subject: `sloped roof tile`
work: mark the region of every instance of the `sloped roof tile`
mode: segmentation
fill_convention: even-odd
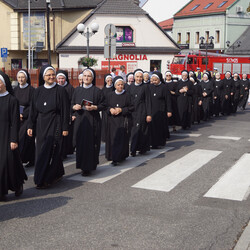
[[[202,15],[216,13],[221,13],[226,12],[227,9],[233,4],[239,0],[205,0],[207,1],[201,0],[192,0],[187,4],[179,11],[174,15],[174,18],[184,17],[189,16],[198,15]],[[223,3],[224,1],[224,5]]]

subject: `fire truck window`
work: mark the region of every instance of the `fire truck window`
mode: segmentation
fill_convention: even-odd
[[[242,65],[242,74],[245,74],[243,73],[248,74],[249,74],[250,70],[250,64],[244,63]]]
[[[204,64],[205,66],[206,62],[206,58],[202,58],[202,64]],[[207,64],[209,64],[209,59],[207,57]]]
[[[193,64],[197,64],[197,58],[193,58],[194,60]]]
[[[185,58],[181,57],[174,57],[173,60],[173,62],[171,63],[176,64],[184,64],[185,60]]]
[[[189,64],[193,64],[193,58],[188,58],[188,62],[187,63]]]

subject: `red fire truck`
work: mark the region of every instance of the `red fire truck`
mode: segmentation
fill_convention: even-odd
[[[197,71],[197,67],[199,67],[202,73],[206,68],[206,58],[207,60],[207,70],[212,72],[215,67],[224,77],[225,71],[229,71],[233,73],[238,73],[241,77],[244,73],[248,74],[248,78],[250,75],[250,57],[233,57],[225,54],[221,55],[221,54],[208,53],[208,56],[204,55],[200,53],[197,55],[178,55],[174,56],[172,63],[170,65],[170,69],[172,73],[174,78],[180,77],[183,70],[193,71]]]

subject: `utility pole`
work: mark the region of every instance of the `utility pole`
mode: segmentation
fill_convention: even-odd
[[[51,65],[51,52],[50,37],[50,0],[46,0],[46,5],[47,21],[47,41],[48,57],[48,64]]]

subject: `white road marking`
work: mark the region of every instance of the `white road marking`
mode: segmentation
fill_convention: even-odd
[[[185,133],[171,133],[171,136],[186,137],[199,137],[202,135],[200,134]]]
[[[205,197],[224,199],[232,200],[241,201],[247,198],[250,192],[250,169],[249,165],[250,159],[250,154],[244,154],[233,167],[224,174],[219,180],[204,196]]]
[[[88,177],[84,177],[79,174],[75,175],[71,177],[67,178],[68,180],[83,181],[97,183],[104,183],[120,175],[125,172],[138,166],[145,162],[154,158],[160,155],[161,154],[173,149],[173,147],[165,147],[165,148],[158,150],[153,150],[149,151],[146,155],[139,155],[135,157],[129,157],[122,163],[115,167],[112,166],[110,162],[108,162],[97,167],[97,169],[93,174],[93,175]]]
[[[220,136],[210,135],[212,136],[208,136],[208,138],[213,139],[218,139],[229,140],[233,140],[237,141],[241,139],[241,137],[236,137],[224,136]]]
[[[132,187],[151,190],[163,191],[168,192],[170,191],[185,179],[193,173],[202,167],[210,161],[219,155],[223,151],[204,150],[196,149],[183,157],[173,162],[161,169],[139,182],[132,186]]]

